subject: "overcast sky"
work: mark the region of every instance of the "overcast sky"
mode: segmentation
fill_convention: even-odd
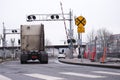
[[[45,27],[45,34],[46,38],[50,40],[52,43],[53,44],[59,44],[63,43],[63,40],[66,40],[66,36],[64,27],[64,23],[62,22],[54,21],[56,22],[26,22],[26,15],[33,14],[51,14],[63,13],[61,12],[60,1],[61,1],[63,5],[63,9],[64,13],[69,13],[70,8],[71,9],[73,13],[73,16],[81,16],[81,15],[85,17],[87,22],[85,26],[85,33],[83,33],[83,40],[85,43],[87,34],[88,33],[93,29],[96,30],[100,28],[104,28],[104,27],[110,31],[115,34],[119,34],[120,32],[119,28],[120,26],[120,0],[0,0],[0,34],[2,34],[2,25],[3,21],[5,23],[5,27],[11,29],[20,28],[20,25],[27,24],[38,24],[43,23]],[[73,21],[74,34],[76,38],[77,35],[77,27]],[[68,30],[69,28],[69,23],[70,22],[66,21],[67,27]],[[14,35],[13,38],[15,37]]]

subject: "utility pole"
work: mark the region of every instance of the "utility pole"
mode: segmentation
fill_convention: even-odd
[[[4,21],[3,24],[3,36],[2,40],[3,52],[3,60],[5,60],[5,54],[6,50],[5,52],[6,42],[6,37],[5,30]]]
[[[72,14],[71,9],[69,13],[70,15],[70,22],[69,20],[70,24],[70,28],[69,32],[70,36],[69,35],[70,39],[70,46],[69,44],[70,48],[70,58],[73,58],[73,47],[74,49],[73,44],[72,38],[73,40],[73,35],[72,22]]]
[[[13,38],[11,39],[12,47],[12,59],[14,60],[16,55],[14,51],[14,48],[15,38]]]

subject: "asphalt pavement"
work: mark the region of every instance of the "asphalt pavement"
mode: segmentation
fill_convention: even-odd
[[[108,62],[110,61],[104,63],[98,62],[92,62],[88,59],[84,59],[78,58],[80,59],[76,58],[70,59],[66,58],[68,59],[59,59],[60,62],[70,64],[78,65],[89,66],[100,67],[107,68],[111,68],[120,69],[120,61],[112,61]],[[2,58],[1,60],[0,58],[0,63],[3,62]]]
[[[89,66],[102,67],[107,68],[111,68],[120,69],[120,62],[119,61],[115,62],[103,62],[105,63],[97,62],[92,62],[88,59],[82,59],[74,58],[72,59],[59,59],[60,62],[70,64],[78,65]]]
[[[120,70],[116,69],[107,68],[93,67],[85,66],[75,65],[69,64],[71,65],[60,63],[57,58],[50,58],[48,64],[40,64],[39,61],[30,62],[27,64],[20,64],[20,61],[19,60],[7,61],[6,61],[1,64],[0,65],[0,80],[120,80]]]

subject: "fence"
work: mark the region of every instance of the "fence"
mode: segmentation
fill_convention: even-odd
[[[94,59],[98,60],[104,55],[107,57],[111,57],[120,58],[120,34],[116,34],[118,35],[112,35],[108,38],[110,39],[105,40],[107,41],[105,42],[99,39],[95,40],[92,41],[87,43],[86,45],[86,49],[85,52],[87,56],[88,54],[88,58],[92,60],[96,60]],[[106,49],[106,54],[104,54],[104,50]]]

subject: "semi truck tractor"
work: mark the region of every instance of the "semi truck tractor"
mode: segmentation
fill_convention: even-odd
[[[39,60],[41,64],[42,63],[46,63],[47,65],[48,61],[48,55],[45,51],[45,47],[44,42],[45,44],[44,36],[45,38],[44,33],[44,25],[42,24],[38,25],[23,25],[19,26],[21,27],[21,51],[20,60],[21,64],[29,62],[27,61],[30,60]]]

